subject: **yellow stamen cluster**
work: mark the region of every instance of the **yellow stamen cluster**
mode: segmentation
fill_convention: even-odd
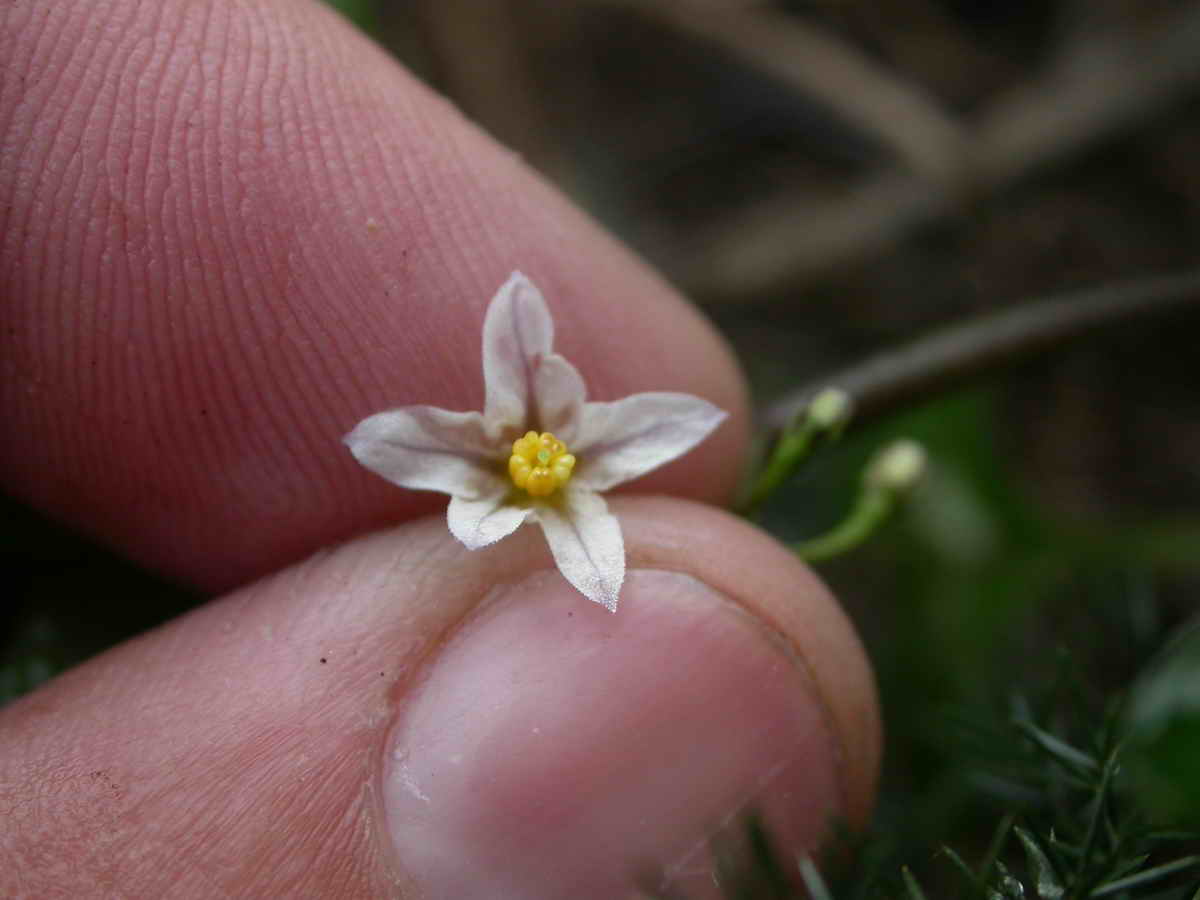
[[[576,462],[576,457],[567,452],[566,445],[549,432],[538,433],[530,430],[522,437],[514,441],[508,467],[510,476],[514,484],[536,497],[547,496],[568,482]]]

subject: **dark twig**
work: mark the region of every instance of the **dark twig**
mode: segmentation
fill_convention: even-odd
[[[1148,278],[1028,303],[955,326],[892,351],[886,351],[862,363],[820,379],[783,397],[768,408],[764,417],[769,428],[786,427],[820,389],[834,386],[850,393],[855,409],[854,424],[1006,365],[1062,345],[1091,331],[1161,314],[1200,301],[1200,270],[1180,274]]]
[[[667,245],[656,251],[675,282],[711,304],[754,301],[891,246],[918,226],[938,220],[997,193],[1024,176],[1079,154],[1190,94],[1200,79],[1200,1],[1182,4],[1149,27],[1065,41],[1061,55],[1032,81],[994,100],[962,124],[931,127],[939,110],[916,94],[894,109],[905,109],[904,120],[886,124],[889,146],[901,147],[901,132],[921,131],[922,143],[905,136],[901,155],[910,165],[870,176],[830,199],[817,199],[809,188],[782,192],[677,245]],[[860,110],[853,116],[841,106],[832,107],[873,135],[884,134],[877,110],[887,105],[862,98],[853,101]],[[840,92],[852,95],[868,82],[845,82]],[[814,94],[831,96],[838,88],[831,82]],[[785,39],[786,31],[778,30],[773,44]]]

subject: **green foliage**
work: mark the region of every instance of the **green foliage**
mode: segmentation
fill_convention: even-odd
[[[360,28],[369,33],[373,33],[377,27],[377,0],[325,0],[328,4],[338,10]]]
[[[0,605],[0,706],[12,700],[71,667],[121,641],[181,614],[196,605],[198,597],[100,549],[85,539],[0,496],[0,566],[7,575],[7,585],[14,603]]]
[[[983,765],[997,780],[981,782],[985,793],[1009,782],[1025,787],[1023,808],[1003,814],[975,867],[953,846],[912,854],[911,864],[862,864],[892,842],[890,834],[878,833],[856,848],[849,871],[829,879],[811,859],[801,858],[796,865],[797,882],[816,900],[925,900],[936,895],[971,900],[1081,900],[1106,897],[1192,900],[1200,890],[1200,831],[1162,828],[1153,818],[1153,801],[1126,772],[1130,744],[1139,740],[1139,713],[1126,714],[1118,701],[1096,707],[1077,684],[1058,693],[1049,705],[1018,700],[1007,723],[979,726],[994,730],[996,754]],[[771,845],[761,836],[754,844],[760,851],[742,855],[738,868],[725,861],[722,882],[729,897],[798,897],[798,892],[781,893],[786,863],[761,851]],[[747,894],[741,886],[770,882],[770,890]],[[1191,769],[1177,773],[1184,781],[1197,777]],[[1173,652],[1166,668],[1173,670],[1179,657]],[[1045,708],[1036,721],[1031,717],[1038,706]],[[1171,781],[1173,772],[1159,773],[1159,777]],[[978,763],[964,754],[961,763]]]
[[[1195,521],[1153,521],[1137,526],[1077,520],[1034,494],[999,423],[998,395],[987,387],[950,395],[855,434],[807,460],[796,478],[762,506],[767,527],[790,539],[819,530],[838,515],[874,449],[901,435],[913,436],[929,450],[931,472],[900,513],[845,563],[835,560],[822,569],[859,623],[878,674],[889,740],[879,807],[870,839],[853,847],[848,868],[791,860],[791,875],[811,896],[855,900],[958,897],[985,900],[1123,897],[1192,898],[1200,883],[1196,818],[1200,803],[1200,630],[1185,630],[1193,606],[1186,588],[1200,567],[1200,532]]]
[[[1149,805],[1159,818],[1190,827],[1200,827],[1200,627],[1185,632],[1139,677],[1132,690],[1128,711],[1132,774]]]

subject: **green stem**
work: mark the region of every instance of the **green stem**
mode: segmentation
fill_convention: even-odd
[[[847,552],[863,543],[887,518],[895,505],[895,492],[867,483],[861,490],[855,505],[847,517],[830,531],[815,538],[793,544],[793,550],[807,562],[819,562]]]
[[[784,432],[764,467],[755,480],[745,500],[741,505],[741,512],[748,517],[753,517],[765,502],[791,475],[808,454],[820,429],[806,416],[794,427]]]
[[[746,517],[753,517],[762,505],[794,472],[811,451],[817,439],[822,436],[834,441],[839,437],[852,413],[852,405],[848,395],[838,387],[827,386],[814,395],[783,432],[764,466],[756,478],[746,498],[738,507]]]

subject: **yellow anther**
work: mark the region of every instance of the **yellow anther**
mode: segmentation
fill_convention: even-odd
[[[570,479],[576,459],[572,454],[563,454],[554,460],[551,469],[560,487]]]
[[[538,434],[530,430],[522,437],[514,441],[512,448],[512,454],[526,456],[531,452],[535,451],[538,443]]]
[[[509,471],[511,479],[517,487],[524,488],[531,472],[532,468],[528,460],[521,456],[515,454],[510,457],[509,464]]]
[[[525,490],[532,496],[540,497],[549,495],[569,481],[577,458],[569,453],[565,444],[549,432],[539,433],[530,431],[513,443],[508,465],[510,476],[515,486]]]
[[[548,468],[537,467],[532,470],[526,481],[525,488],[531,496],[547,496],[558,487],[554,477]]]

